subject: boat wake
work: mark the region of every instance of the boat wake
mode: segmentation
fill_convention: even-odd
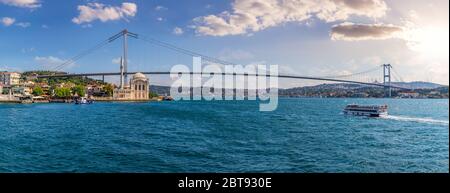
[[[400,116],[386,115],[388,116],[384,116],[381,118],[394,120],[401,121],[406,121],[422,123],[435,124],[449,125],[449,121],[447,120],[438,120],[430,118],[422,118],[412,117]]]

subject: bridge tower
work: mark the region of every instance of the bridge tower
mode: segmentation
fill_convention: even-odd
[[[385,97],[389,97],[389,99],[392,95],[391,80],[391,71],[392,65],[390,64],[383,64],[383,75],[384,93]]]
[[[128,33],[129,33],[127,29],[126,29],[122,31],[123,35],[123,55],[121,67],[123,67],[122,77],[124,74],[123,81],[123,82],[120,83],[123,84],[124,81],[125,85],[128,81],[128,73],[127,75],[128,69],[128,61],[127,57],[128,53]]]
[[[109,42],[112,42],[122,37],[123,39],[123,54],[121,58],[120,67],[121,73],[120,71],[121,84],[121,88],[125,87],[124,86],[128,81],[128,41],[129,37],[133,38],[138,39],[138,34],[137,34],[130,32],[126,29],[125,29],[113,36],[108,39]]]

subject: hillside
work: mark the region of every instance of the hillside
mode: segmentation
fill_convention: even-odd
[[[384,89],[381,87],[369,86],[356,84],[339,83],[335,84],[322,84],[314,86],[309,86],[283,89],[279,89],[279,96],[286,97],[325,97],[338,98],[349,97],[372,98],[380,98],[384,97]],[[449,93],[448,86],[443,86],[438,84],[426,82],[414,82],[410,83],[395,83],[396,86],[400,86],[408,88],[415,88],[412,90],[399,90],[393,89],[392,93],[392,97],[411,97],[409,96],[404,96],[409,93],[417,93],[418,96],[412,96],[412,98],[448,98]],[[161,86],[151,85],[150,87],[151,91],[159,94],[160,95],[170,95],[170,87],[166,86]]]
[[[84,86],[90,84],[106,84],[99,80],[91,79],[93,78],[79,77],[60,77],[56,78],[47,78],[43,79],[41,78],[34,81],[40,83],[44,82],[51,86],[61,83],[73,83],[76,85],[82,85]],[[22,74],[22,78],[25,79],[28,77],[35,75],[41,75],[62,74],[67,74],[66,72],[48,71],[28,71],[23,73]]]
[[[405,88],[418,89],[436,89],[440,87],[445,87],[445,85],[435,84],[437,83],[425,82],[417,81],[415,82],[394,82],[392,83],[393,85]]]

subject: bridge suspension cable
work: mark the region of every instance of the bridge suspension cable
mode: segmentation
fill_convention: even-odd
[[[151,44],[160,46],[174,51],[180,53],[190,56],[195,57],[202,57],[202,59],[208,61],[220,64],[227,65],[237,65],[237,64],[212,57],[201,54],[187,49],[181,48],[171,44],[157,40],[153,38],[140,35],[139,36],[137,39],[143,40],[143,41]]]
[[[398,80],[398,81],[403,82],[404,82],[403,78],[401,77],[399,73],[395,70],[396,69],[392,67],[391,69],[392,69],[394,77],[399,79]]]
[[[65,61],[57,66],[50,69],[52,71],[58,71],[64,68],[65,67],[75,63],[75,62],[88,55],[102,48],[112,42],[113,42],[127,33],[127,35],[131,37],[136,38],[138,37],[138,35],[124,30],[107,39],[102,41],[94,46],[88,49],[83,51],[71,58]]]
[[[86,56],[103,47],[109,43],[111,43],[107,40],[103,41],[94,46],[89,49],[85,50],[77,55],[65,61],[57,66],[50,69],[52,71],[57,71],[62,69],[65,67],[74,63],[80,59]]]
[[[377,66],[368,70],[364,71],[351,74],[342,75],[332,76],[333,75],[327,76],[321,76],[321,78],[345,78],[355,76],[367,74],[375,71],[378,71],[382,65],[378,65],[380,66]]]
[[[173,51],[190,56],[195,57],[202,57],[203,60],[219,64],[226,65],[236,65],[238,64],[226,61],[213,57],[201,54],[197,52],[179,47],[169,43],[165,42],[146,36],[140,35],[124,30],[103,41],[91,48],[82,52],[79,54],[64,62],[53,69],[55,71],[59,70],[65,67],[74,63],[78,60],[90,54],[112,42],[118,39],[126,34],[131,37],[141,40],[150,44],[160,46]],[[379,65],[377,67],[361,72],[351,74],[336,76],[324,76],[320,78],[344,78],[353,77],[365,74],[370,73],[379,69]]]
[[[124,54],[126,54],[127,47],[126,44],[126,37],[130,37],[141,40],[148,43],[166,48],[179,53],[194,57],[202,57],[203,60],[219,64],[226,65],[237,65],[237,64],[219,59],[214,57],[207,56],[188,49],[181,48],[172,44],[157,40],[153,38],[132,33],[126,30],[124,30],[111,37],[99,43],[91,48],[84,51],[64,62],[54,68],[55,71],[59,70],[69,65],[74,63],[84,57],[102,48],[108,44],[120,38],[120,37],[124,37]],[[320,77],[304,76],[300,76],[291,74],[277,75],[269,75],[272,76],[276,76],[282,78],[287,78],[306,79],[317,80],[332,81],[352,83],[363,84],[375,86],[384,86],[377,83],[370,83],[367,79],[366,82],[354,80],[346,80],[343,78],[354,77],[363,79],[368,77],[363,77],[362,75],[370,73],[379,70],[379,66],[368,70],[356,73],[336,76],[326,76]],[[167,73],[166,71],[161,74]],[[394,71],[395,74],[399,74],[397,73]]]
[[[238,65],[235,63],[231,63],[233,62],[226,61],[213,57],[204,55],[191,50],[185,49],[159,40],[146,36],[138,35],[140,36],[136,39],[144,40],[143,41],[148,43],[166,48],[174,51],[180,53],[190,56],[195,56],[202,57],[203,60],[219,64],[228,65]],[[362,72],[360,72],[351,74],[336,76],[324,76],[320,78],[344,78],[361,75],[369,73],[376,71],[380,69],[380,66],[378,66]],[[292,74],[290,75],[294,76],[296,75]]]

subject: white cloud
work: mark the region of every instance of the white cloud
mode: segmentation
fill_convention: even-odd
[[[122,3],[122,7],[116,6],[105,5],[100,3],[89,3],[86,5],[82,5],[78,6],[79,13],[78,17],[72,19],[72,23],[73,22],[77,24],[88,23],[96,20],[100,20],[102,22],[125,19],[128,17],[134,17],[137,12],[137,5],[134,3]]]
[[[158,11],[168,10],[169,9],[163,6],[162,6],[159,5],[155,7],[155,10]]]
[[[83,28],[92,28],[93,26],[93,25],[89,23],[90,24],[84,24],[80,26]]]
[[[224,60],[229,60],[236,61],[252,59],[254,58],[254,55],[251,53],[244,50],[236,49],[223,49],[219,54],[219,59]]]
[[[401,38],[401,35],[404,31],[402,27],[392,25],[388,24],[358,24],[347,22],[341,24],[333,26],[330,33],[332,40],[344,40],[348,41],[369,40],[380,40],[392,38]]]
[[[120,64],[121,60],[121,57],[117,57],[119,58],[113,58],[112,61],[113,64]],[[131,64],[132,63],[130,59],[127,60],[128,64]]]
[[[23,70],[19,68],[15,67],[14,67],[3,65],[4,66],[0,66],[0,71],[4,71],[15,72],[22,72]]]
[[[16,23],[16,19],[14,18],[7,17],[3,17],[2,19],[1,17],[0,23],[5,26],[7,27],[12,25],[15,24],[17,26],[24,28],[30,27],[31,25],[31,23],[27,22],[22,22]]]
[[[7,27],[15,23],[16,20],[13,18],[8,17],[4,17],[0,20],[0,24],[1,23],[5,26]]]
[[[182,35],[184,32],[182,28],[176,27],[173,29],[173,34],[178,35]]]
[[[56,57],[51,56],[45,57],[36,56],[34,60],[40,64],[45,65],[52,64],[50,65],[60,64],[64,62],[65,61]]]
[[[60,58],[51,56],[45,57],[36,56],[34,59],[34,61],[38,63],[40,65],[44,66],[44,68],[49,68],[58,67],[56,66],[60,65],[66,61]],[[71,67],[73,65],[72,63]],[[70,67],[69,65],[68,67]]]
[[[158,21],[162,21],[165,20],[161,17],[158,17],[157,20]]]
[[[36,8],[41,7],[40,1],[38,0],[0,0],[0,4],[1,3],[12,6],[27,8]]]
[[[29,48],[22,48],[21,51],[23,53],[27,53],[34,52],[36,49],[33,47]]]
[[[305,22],[314,17],[327,22],[331,22],[345,20],[352,16],[362,16],[370,18],[379,18],[385,15],[388,8],[386,4],[383,0],[324,0],[324,1],[310,0],[234,0],[232,7],[232,11],[225,11],[219,14],[200,17],[194,19],[196,33],[201,35],[220,36],[246,34],[259,31],[285,23],[290,22]]]
[[[15,25],[23,28],[27,28],[31,26],[31,23],[27,22],[22,22],[18,23]]]
[[[113,64],[120,64],[121,60],[120,56],[119,58],[113,58],[112,61]]]

